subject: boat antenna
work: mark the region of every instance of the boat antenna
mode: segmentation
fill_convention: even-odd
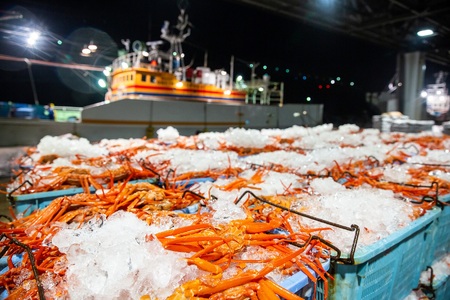
[[[130,46],[130,39],[121,39],[121,43],[125,46],[126,51],[129,52]]]
[[[234,57],[232,54],[230,64],[230,91],[234,90],[233,89],[233,84],[234,68]]]
[[[178,8],[181,10],[187,10],[187,9],[189,6],[189,1],[187,0],[178,0],[177,3]]]

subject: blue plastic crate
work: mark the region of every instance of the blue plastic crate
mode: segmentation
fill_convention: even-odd
[[[426,269],[426,267],[431,265],[433,261],[438,260],[449,252],[450,246],[450,206],[443,206],[442,210],[440,214],[437,219],[433,223],[432,234],[430,234],[427,240],[427,246],[426,253],[429,253],[424,258],[423,269]],[[445,197],[440,197],[440,201],[448,203],[450,202],[450,195],[443,196]]]
[[[313,293],[314,289],[314,283],[302,272],[298,272],[289,277],[281,282],[280,285],[286,289],[307,300],[311,300],[316,299],[316,300],[323,299],[324,295],[323,282],[320,280],[318,280],[318,284],[316,287],[316,292],[315,297]],[[330,267],[330,260],[328,260],[324,262],[323,261],[322,266],[324,270],[328,271]],[[314,271],[309,268],[308,269],[314,276],[318,276]]]
[[[12,195],[10,200],[11,204],[14,208],[16,214],[22,214],[26,216],[32,213],[33,211],[47,207],[53,200],[59,197],[65,196],[69,196],[81,193],[83,193],[83,188],[72,188],[70,189],[60,190],[28,194],[16,195]],[[91,192],[95,189],[91,188]]]
[[[446,300],[450,299],[450,276],[446,276],[438,280],[438,281],[433,288],[434,288],[435,298],[433,299],[438,300]]]
[[[352,265],[333,263],[331,275],[335,278],[330,283],[330,290],[329,299],[344,300],[359,300],[402,299],[408,295],[413,288],[417,287],[422,269],[422,258],[424,254],[426,236],[432,223],[440,215],[440,209],[435,208],[429,211],[424,215],[407,226],[385,238],[373,244],[356,251],[354,258],[356,262]]]
[[[11,195],[10,200],[11,204],[14,208],[15,213],[18,214],[23,213],[24,217],[28,215],[35,210],[42,209],[46,207],[55,199],[59,197],[66,196],[70,196],[84,192],[83,188],[72,188],[68,189],[37,193],[16,195]],[[143,179],[131,181],[129,183],[147,182],[154,183],[156,182],[156,179],[150,178],[152,179]],[[91,192],[95,191],[94,187],[90,187]]]

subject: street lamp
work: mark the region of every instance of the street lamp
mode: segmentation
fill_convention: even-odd
[[[40,32],[36,31],[32,31],[28,37],[27,42],[27,43],[29,47],[33,47],[36,43],[36,42],[39,38],[40,36]]]

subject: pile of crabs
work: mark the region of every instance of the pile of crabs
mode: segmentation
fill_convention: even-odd
[[[9,196],[37,195],[80,187],[83,192],[55,198],[45,209],[11,211],[11,220],[0,222],[2,255],[7,264],[0,276],[2,296],[12,299],[81,299],[85,298],[188,299],[301,299],[302,293],[285,283],[296,274],[303,273],[312,284],[314,294],[318,280],[322,282],[325,296],[332,276],[324,266],[327,261],[336,260],[351,264],[351,254],[346,261],[340,256],[381,239],[418,218],[438,204],[441,198],[450,192],[450,137],[437,133],[382,133],[375,129],[363,129],[349,124],[335,128],[330,124],[309,128],[295,126],[290,128],[261,130],[232,128],[222,133],[206,132],[191,136],[180,136],[174,128],[159,129],[157,138],[103,140],[96,142],[73,136],[45,137],[16,161],[15,175],[5,189]],[[117,235],[124,230],[117,247],[107,246],[112,242],[96,235],[109,228],[114,220],[123,223],[105,236]],[[98,257],[109,257],[109,264],[132,280],[116,279],[117,274]],[[129,231],[128,227],[142,229],[138,233]],[[84,281],[83,272],[93,275]],[[127,227],[124,220],[136,224]]]

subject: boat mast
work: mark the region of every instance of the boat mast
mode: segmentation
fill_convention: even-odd
[[[175,33],[170,33],[169,26],[169,21],[165,21],[163,26],[161,30],[161,38],[169,42],[170,46],[169,61],[169,72],[172,73],[174,72],[174,60],[173,62],[174,56],[180,62],[180,66],[176,68],[180,68],[182,72],[182,79],[186,81],[186,74],[185,70],[183,54],[182,49],[182,43],[190,34],[190,28],[188,28],[189,23],[187,14],[185,14],[185,10],[181,9],[177,24],[175,27],[178,31]]]

